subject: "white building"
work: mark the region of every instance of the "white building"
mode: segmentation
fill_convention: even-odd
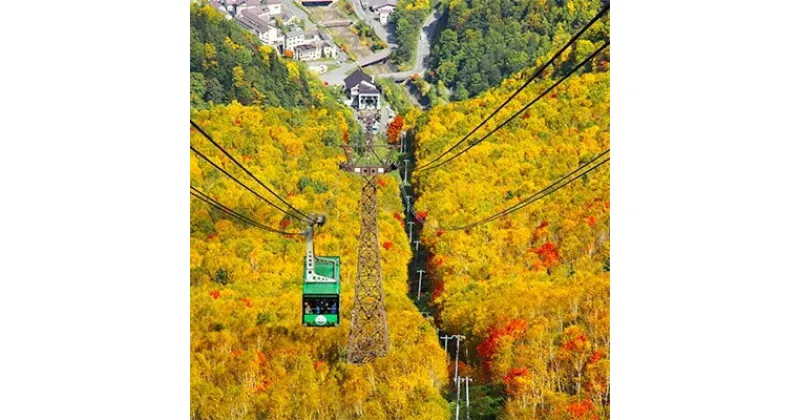
[[[360,69],[350,75],[344,80],[345,84],[345,91],[352,101],[351,105],[360,110],[365,109],[380,109],[380,90],[375,83],[374,78],[368,75]]]
[[[326,57],[336,58],[339,50],[335,43],[328,41],[322,41],[322,55]]]
[[[234,0],[233,2],[235,6],[236,12],[237,17],[242,13],[247,10],[251,10],[257,8],[261,6],[261,0]],[[229,5],[231,1],[229,0]]]
[[[396,0],[371,0],[371,4],[370,8],[376,13],[378,14],[381,25],[387,25],[389,17],[396,7]]]
[[[321,59],[321,49],[317,45],[307,44],[303,44],[295,47],[295,56],[298,60],[303,61],[313,61]]]
[[[275,17],[282,15],[282,7],[281,0],[263,0],[263,4],[267,7],[269,11],[269,15]]]
[[[285,40],[284,49],[294,52],[296,47],[306,43],[305,33],[301,30],[296,28],[285,34]]]
[[[277,27],[260,17],[253,11],[248,10],[243,10],[235,19],[244,27],[257,35],[262,42],[271,45],[280,45],[284,43],[284,39]]]

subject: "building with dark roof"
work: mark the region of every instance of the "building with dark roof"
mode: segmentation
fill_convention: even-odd
[[[359,69],[344,79],[345,87],[345,91],[352,100],[351,105],[360,110],[365,109],[378,109],[380,106],[380,98],[381,92],[375,82],[373,77],[368,75]]]

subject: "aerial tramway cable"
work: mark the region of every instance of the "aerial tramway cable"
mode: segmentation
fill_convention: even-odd
[[[423,171],[433,169],[441,166],[453,160],[459,156],[465,153],[473,147],[480,143],[520,115],[547,94],[559,85],[578,70],[580,68],[586,64],[601,52],[601,51],[610,46],[610,41],[606,41],[601,47],[594,51],[591,55],[587,57],[580,63],[574,67],[569,72],[514,114],[492,130],[476,141],[472,142],[468,146],[446,160],[433,166],[428,166],[418,170]]]
[[[538,68],[529,78],[526,82],[522,85],[508,98],[478,125],[456,143],[434,159],[427,163],[420,166],[419,170],[424,170],[431,165],[439,160],[457,147],[484,125],[511,101],[549,66],[568,48],[585,32],[597,21],[609,11],[611,5],[606,5],[603,9],[582,28],[578,32],[574,34],[570,40],[545,63]]]
[[[306,219],[285,210],[270,201],[254,190],[243,183],[235,177],[215,163],[211,159],[207,157],[195,148],[190,145],[190,149],[204,160],[209,163],[234,181],[271,206],[280,211],[284,213],[288,216],[299,220],[304,222],[308,222],[314,219]]]
[[[610,149],[606,149],[589,161],[585,163],[568,174],[561,177],[543,189],[522,200],[513,206],[483,219],[465,225],[454,227],[442,227],[441,229],[447,231],[464,230],[479,226],[515,212],[565,187],[575,181],[595,170],[610,160],[610,157],[607,157],[587,170],[583,169],[597,161],[610,152]]]
[[[200,191],[194,187],[190,186],[190,194],[196,198],[204,202],[213,208],[228,214],[234,217],[243,223],[248,224],[266,231],[282,234],[296,236],[302,233],[288,232],[279,230],[268,227],[244,216],[222,204]]]
[[[288,202],[276,193],[253,174],[232,156],[194,121],[190,120],[191,125],[196,129],[217,148],[221,151],[240,168],[258,183],[289,208],[301,216],[308,221],[312,221],[312,218],[293,206]]]

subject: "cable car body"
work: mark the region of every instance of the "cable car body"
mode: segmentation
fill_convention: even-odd
[[[310,327],[338,327],[341,307],[340,292],[340,258],[336,256],[315,256],[313,242],[313,228],[309,227],[306,236],[307,251],[304,262],[302,308],[302,325]]]

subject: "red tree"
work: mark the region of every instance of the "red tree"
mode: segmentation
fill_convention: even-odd
[[[548,270],[552,267],[556,265],[560,261],[560,257],[556,248],[554,244],[550,242],[547,242],[538,248],[531,248],[530,252],[536,253],[543,264]]]
[[[479,344],[477,348],[478,354],[482,361],[484,368],[491,371],[491,361],[498,349],[499,341],[504,337],[508,336],[517,338],[523,334],[527,327],[526,321],[518,319],[513,319],[505,325],[499,328],[495,327],[490,327],[488,333],[488,337]]]
[[[404,121],[403,116],[397,115],[389,125],[387,129],[387,141],[391,144],[398,144],[399,140],[404,125]]]
[[[521,391],[519,383],[515,379],[519,377],[525,377],[529,376],[529,370],[526,368],[514,368],[507,374],[502,379],[506,386],[506,391],[508,394],[513,396],[518,394]]]

